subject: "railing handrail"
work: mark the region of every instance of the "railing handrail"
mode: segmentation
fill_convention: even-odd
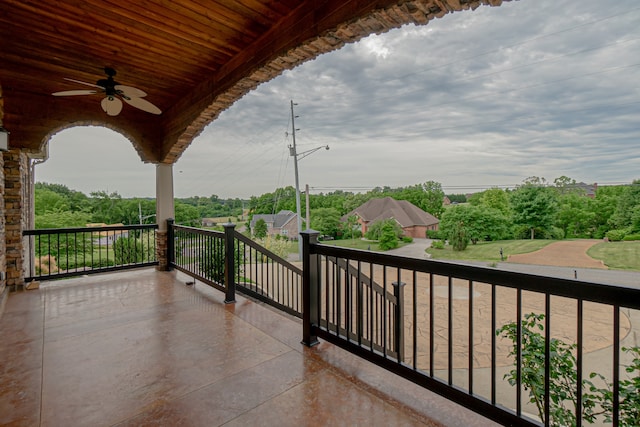
[[[589,282],[576,279],[571,279],[508,271],[485,267],[440,260],[422,259],[337,247],[318,243],[309,245],[312,253],[335,257],[344,257],[353,260],[385,265],[389,267],[414,270],[419,272],[446,275],[453,275],[459,279],[470,280],[480,283],[484,282],[515,289],[552,294],[556,296],[572,298],[581,300],[614,305],[635,309],[640,309],[640,288],[615,284]]]
[[[285,259],[264,247],[258,244],[254,241],[236,231],[235,232],[234,237],[238,240],[244,243],[254,249],[258,250],[265,255],[277,262],[281,264],[285,264],[290,269],[296,273],[302,275],[302,269],[296,266]]]
[[[58,279],[82,275],[114,271],[158,265],[156,239],[157,224],[134,224],[132,225],[115,225],[80,227],[50,228],[23,230],[22,234],[25,239],[25,247],[29,254],[25,264],[25,281]],[[117,243],[118,238],[129,238],[136,234],[146,237],[146,242],[142,239],[139,244],[133,241],[133,253],[130,248],[109,256],[109,252]],[[128,233],[134,231],[139,233]]]
[[[158,224],[136,224],[134,225],[114,225],[90,227],[79,227],[57,228],[47,228],[23,230],[23,236],[53,234],[59,234],[86,231],[107,231],[130,230],[153,229],[158,229]]]

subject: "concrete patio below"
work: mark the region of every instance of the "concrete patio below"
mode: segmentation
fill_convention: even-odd
[[[224,295],[202,284],[186,286],[187,277],[177,273],[146,269],[44,283],[39,290],[10,293],[0,325],[4,342],[0,350],[0,425],[21,426],[141,426],[149,425],[216,426],[276,425],[281,426],[325,425],[364,426],[487,426],[495,424],[472,412],[327,343],[308,348],[300,344],[302,333],[301,322],[262,304],[240,297],[235,304],[223,304]]]

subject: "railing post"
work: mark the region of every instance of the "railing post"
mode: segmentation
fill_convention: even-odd
[[[310,347],[319,343],[314,329],[319,323],[318,296],[319,285],[318,258],[318,254],[311,254],[311,244],[317,244],[318,240],[319,232],[312,230],[306,230],[301,232],[300,236],[302,239],[302,259],[303,263],[302,286],[302,298],[303,336],[302,344]]]
[[[396,353],[397,351],[398,362],[404,362],[404,290],[405,282],[393,282],[394,295],[396,299],[396,304],[394,324],[394,342]]]
[[[224,272],[225,290],[226,290],[224,302],[228,304],[235,303],[235,291],[236,287],[235,278],[235,236],[234,236],[236,224],[230,223],[223,224],[225,235],[224,243],[225,247],[225,268]]]
[[[166,239],[167,239],[166,246],[166,252],[167,250],[166,256],[167,262],[166,271],[171,271],[175,262],[175,237],[174,230],[173,226],[175,221],[172,217],[166,220],[167,224],[167,228]]]

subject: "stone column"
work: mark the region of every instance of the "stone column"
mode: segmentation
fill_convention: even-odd
[[[173,165],[169,164],[158,164],[156,167],[156,219],[159,226],[157,237],[157,258],[159,262],[158,270],[165,271],[169,269],[167,258],[167,219],[172,219],[175,217],[173,184]]]
[[[6,234],[5,215],[1,214],[0,215],[0,272],[5,273],[0,281],[0,317],[2,316],[4,304],[6,300],[6,274],[7,270],[6,255]],[[1,213],[5,212],[5,202],[4,198],[5,194],[4,163],[4,156],[0,152],[0,213]]]
[[[25,194],[28,185],[27,181],[28,161],[28,156],[15,148],[4,153],[4,193],[5,231],[7,286],[16,286],[24,284],[24,250],[22,234],[26,223]]]
[[[4,213],[5,211],[4,197],[5,193],[4,166],[4,157],[2,153],[0,153],[0,272],[5,272],[5,277],[0,282],[0,318],[2,315],[7,296],[6,287],[6,240],[5,217]],[[4,107],[2,93],[2,88],[0,85],[0,125],[3,125]]]

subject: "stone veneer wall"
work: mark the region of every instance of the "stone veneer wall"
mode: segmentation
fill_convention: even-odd
[[[5,206],[4,197],[5,193],[4,188],[4,157],[0,152],[0,272],[4,272],[4,278],[0,282],[0,318],[2,315],[6,301],[8,290],[6,283],[6,274],[7,270],[6,255],[6,249],[5,238],[6,234],[5,225]]]
[[[24,263],[23,232],[26,222],[25,216],[27,211],[24,207],[24,192],[28,185],[27,180],[28,159],[27,155],[16,149],[12,149],[4,153],[4,210],[5,224],[4,228],[5,234],[4,239],[6,247],[6,268],[7,276],[6,285],[12,287],[22,286],[24,282],[24,274],[23,267]]]
[[[169,271],[168,258],[168,233],[165,231],[156,231],[156,256],[159,263],[156,270],[163,271]]]
[[[6,267],[6,252],[5,237],[6,233],[5,228],[5,213],[4,196],[5,192],[4,190],[5,186],[4,175],[4,156],[0,152],[0,272],[6,273],[5,274],[4,280],[0,280],[0,318],[2,315],[7,296],[6,275],[7,268]],[[0,85],[0,126],[3,124],[4,108],[2,93],[2,88]]]

